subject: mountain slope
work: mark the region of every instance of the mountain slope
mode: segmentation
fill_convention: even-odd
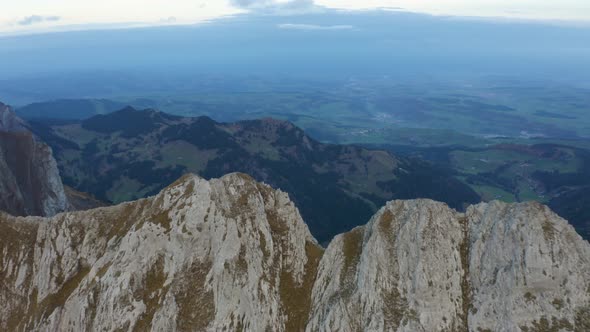
[[[586,331],[590,326],[590,245],[580,237],[568,223],[538,203],[507,204],[498,202],[484,203],[469,207],[465,214],[457,213],[441,203],[425,200],[390,202],[375,215],[367,225],[335,238],[323,256],[312,295],[312,310],[308,330],[481,331]]]
[[[37,218],[19,219],[2,215],[0,250],[3,254],[0,295],[0,326],[4,330],[110,330],[122,327],[139,331],[152,329],[173,330],[263,330],[281,327],[298,330],[303,328],[307,318],[309,295],[322,249],[318,246],[286,194],[255,182],[245,175],[233,174],[218,180],[206,181],[189,175],[154,197],[109,208],[58,215],[51,221]]]
[[[18,108],[16,111],[19,116],[25,119],[84,119],[89,118],[98,114],[103,114],[116,111],[126,106],[117,102],[104,99],[61,99],[51,101],[34,103]]]
[[[232,174],[208,181],[189,175],[165,189],[156,196],[112,207],[58,215],[52,219],[0,216],[0,249],[3,261],[0,272],[0,328],[4,330],[73,330],[80,331],[125,329],[130,330],[203,331],[232,330],[317,331],[346,330],[440,331],[587,331],[590,326],[590,246],[563,220],[539,204],[506,204],[494,202],[470,207],[464,215],[431,200],[393,201],[380,210],[367,225],[336,237],[325,252],[319,247],[286,194],[259,183],[244,174]]]
[[[53,147],[65,183],[78,190],[94,194],[99,199],[116,203],[153,195],[184,173],[191,172],[207,178],[218,177],[230,172],[243,172],[289,193],[299,207],[313,234],[320,242],[326,242],[337,233],[350,229],[369,217],[389,199],[431,198],[443,201],[458,209],[480,200],[477,194],[450,175],[425,163],[410,159],[399,158],[387,152],[348,146],[322,144],[310,138],[300,129],[288,122],[269,119],[231,123],[218,123],[206,117],[182,118],[151,110],[138,111],[128,107],[118,112],[94,117],[76,124],[68,123],[60,125],[55,123],[33,122],[35,132]]]
[[[455,146],[447,147],[417,148],[413,146],[395,147],[380,146],[381,148],[390,149],[393,153],[408,154],[427,159],[439,166],[451,169],[454,176],[468,185],[481,196],[482,200],[487,201],[496,199],[511,202],[536,201],[546,204],[563,218],[569,221],[585,239],[590,239],[590,152],[582,143],[580,147],[575,146],[576,141],[562,141],[558,144],[543,142],[543,138],[538,141],[530,140],[528,144],[510,144],[506,143],[476,147]]]
[[[61,180],[55,159],[53,158],[51,148],[45,144],[38,141],[28,129],[23,121],[18,118],[8,106],[0,103],[0,209],[15,215],[34,215],[51,216],[70,208]]]

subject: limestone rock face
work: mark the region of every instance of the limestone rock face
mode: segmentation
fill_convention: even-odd
[[[548,208],[536,203],[509,204],[494,202],[470,207],[466,214],[460,214],[439,203],[427,200],[390,202],[376,214],[366,226],[357,228],[334,239],[322,258],[312,294],[312,307],[307,331],[560,331],[590,331],[590,245],[580,237],[568,223],[551,212]]]
[[[335,238],[328,248],[321,262],[317,280],[314,286],[311,320],[307,330],[392,331],[463,331],[466,323],[463,288],[467,278],[462,248],[465,231],[464,224],[460,222],[460,215],[443,204],[427,200],[390,202],[375,215],[367,225]]]
[[[16,132],[29,131],[24,121],[17,116],[8,105],[6,105],[0,102],[0,131]]]
[[[215,331],[226,330],[271,331],[302,330],[307,320],[310,294],[322,250],[316,243],[287,194],[257,183],[246,175],[233,174],[208,182],[195,176],[188,176],[151,198],[116,206],[87,211],[61,214],[51,219],[2,217],[0,249],[2,260],[0,276],[0,330],[73,331],[114,331],[120,329],[127,331]]]
[[[28,215],[51,216],[70,208],[51,148],[45,144],[38,141],[26,127],[25,123],[17,117],[8,106],[0,103],[0,209],[14,215]]]
[[[469,224],[469,285],[472,293],[470,306],[469,325],[472,330],[513,331],[590,331],[590,245],[580,237],[566,221],[558,217],[545,206],[535,203],[517,204],[513,205],[497,202],[470,207],[467,213]]]
[[[0,216],[0,331],[418,331],[590,331],[590,246],[562,219],[537,203],[508,204],[496,202],[471,206],[464,215],[431,200],[390,201],[366,225],[336,237],[325,251],[316,243],[287,194],[256,182],[244,174],[232,174],[208,181],[189,174],[152,198],[87,211],[62,213],[52,218]]]

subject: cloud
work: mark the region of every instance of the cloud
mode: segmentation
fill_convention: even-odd
[[[59,21],[61,18],[58,16],[48,16],[32,15],[27,17],[26,17],[19,21],[18,20],[18,24],[22,26],[26,26],[44,22],[52,22]]]
[[[316,6],[313,0],[289,0],[285,1],[273,0],[230,0],[230,3],[235,7],[255,12],[270,14],[297,14],[323,11],[326,7]]]
[[[171,17],[168,17],[160,19],[160,22],[163,23],[168,24],[172,24],[177,22],[177,18],[173,16],[169,16]]]
[[[270,1],[260,0],[231,0],[230,3],[234,6],[242,8],[247,8],[252,7],[256,5],[265,5]]]
[[[351,25],[333,25],[327,26],[307,24],[280,24],[279,23],[278,28],[282,29],[305,30],[351,30],[355,29],[355,27]]]
[[[313,0],[293,0],[285,1],[281,2],[276,0],[230,0],[230,3],[234,6],[242,8],[254,8],[277,7],[304,8],[314,6]]]
[[[389,11],[409,11],[405,8],[401,7],[378,7],[374,9],[376,10]]]

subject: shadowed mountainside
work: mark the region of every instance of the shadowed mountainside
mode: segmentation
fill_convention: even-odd
[[[32,215],[51,216],[70,208],[59,174],[56,162],[53,157],[51,148],[45,144],[38,141],[28,129],[26,123],[17,117],[9,106],[0,103],[0,209],[14,215]]]
[[[19,216],[29,215],[46,216],[52,216],[60,212],[74,210],[83,210],[106,205],[91,196],[63,186],[55,159],[51,148],[30,131],[30,125],[18,117],[9,106],[0,103],[0,210]]]
[[[430,198],[443,201],[458,209],[479,201],[479,196],[468,187],[445,172],[421,161],[397,157],[385,151],[371,150],[355,146],[322,144],[310,138],[300,129],[288,122],[268,119],[226,123],[218,123],[206,117],[188,118],[174,116],[152,110],[139,111],[129,107],[117,112],[96,116],[78,123],[32,122],[35,132],[53,147],[65,184],[83,192],[90,192],[99,199],[116,203],[153,195],[184,173],[191,172],[207,178],[219,177],[229,172],[243,172],[289,193],[300,209],[314,235],[323,243],[334,235],[358,225],[359,221],[367,219],[388,199]]]

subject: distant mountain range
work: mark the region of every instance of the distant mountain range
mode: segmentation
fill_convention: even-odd
[[[126,104],[106,99],[61,99],[52,101],[32,103],[16,109],[16,113],[21,117],[28,120],[33,119],[85,119],[96,115],[110,113],[122,109]]]
[[[207,178],[211,178],[238,171],[250,174],[257,180],[266,182],[289,193],[305,218],[314,236],[323,242],[369,218],[379,206],[392,199],[430,198],[445,202],[458,209],[479,201],[479,196],[471,189],[442,170],[419,160],[397,157],[388,152],[368,149],[355,146],[322,144],[310,138],[300,129],[288,122],[268,119],[227,123],[218,123],[207,117],[184,118],[152,110],[137,110],[129,107],[116,112],[96,116],[80,121],[31,121],[34,131],[53,148],[64,182],[79,191],[91,193],[100,199],[114,203],[136,199],[154,194],[185,173],[192,172]]]
[[[396,159],[408,161],[423,171],[414,187],[427,187],[428,173],[435,177],[450,176],[471,188],[484,201],[498,199],[509,202],[535,200],[548,204],[557,213],[571,222],[583,237],[590,239],[590,210],[587,201],[590,179],[587,165],[590,161],[590,152],[583,146],[578,146],[576,141],[549,140],[545,143],[533,141],[528,144],[494,144],[482,141],[474,142],[475,138],[466,136],[459,139],[446,132],[438,141],[442,146],[428,148],[411,145],[365,145],[373,149],[392,151]],[[113,113],[124,107],[122,102],[103,99],[62,99],[31,104],[17,109],[16,113],[34,123],[37,131],[42,135],[50,127],[62,127],[68,124],[75,126],[95,116]],[[226,109],[222,108],[214,110],[210,107],[189,103],[174,105],[144,98],[131,100],[131,104],[143,107],[171,107],[176,112],[194,112],[198,110],[224,118]],[[189,171],[205,173],[194,163],[200,160],[207,163],[211,156],[198,156],[190,153],[186,156],[178,156],[182,149],[178,146],[174,150],[178,152],[175,161],[166,160],[170,166],[179,165]],[[123,185],[100,195],[103,200],[115,202],[142,197],[147,191],[134,195],[134,191]],[[325,137],[320,125],[316,124],[310,130],[314,137]],[[399,130],[402,135],[422,135],[409,129]],[[171,180],[173,176],[183,173],[178,170],[165,179]],[[271,178],[258,178],[278,183],[273,174]],[[415,155],[415,159],[401,158],[400,155]],[[407,193],[406,198],[421,197],[417,194]],[[426,159],[435,166],[420,162],[416,159]],[[448,202],[455,207],[459,206],[450,197]],[[249,170],[244,167],[239,168],[232,165],[233,170]],[[391,196],[382,195],[374,202],[381,203],[380,199]],[[152,193],[160,187],[154,186],[148,192]],[[81,186],[75,181],[67,181],[72,185]],[[97,190],[92,185],[85,190]],[[74,134],[72,141],[80,141]],[[392,144],[399,141],[392,136]],[[166,182],[160,181],[161,188]],[[406,190],[399,186],[398,191]],[[150,183],[144,179],[141,183]],[[82,145],[87,143],[82,138]],[[141,191],[136,182],[136,189]],[[240,107],[235,104],[232,109]],[[110,120],[106,118],[107,125]]]

